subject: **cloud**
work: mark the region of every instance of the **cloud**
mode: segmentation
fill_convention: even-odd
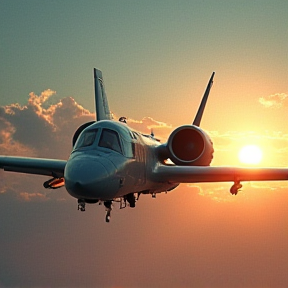
[[[30,93],[27,105],[22,106],[17,103],[0,107],[0,128],[1,130],[0,137],[1,142],[0,147],[0,153],[5,155],[10,154],[21,156],[26,156],[49,157],[54,158],[67,159],[72,145],[71,141],[74,131],[82,124],[95,119],[95,114],[84,108],[76,102],[73,98],[69,97],[62,99],[58,103],[49,105],[45,108],[46,101],[55,95],[55,91],[49,89],[44,91],[38,96],[33,92]]]
[[[278,182],[268,181],[261,182],[255,181],[248,182],[242,182],[243,187],[240,190],[236,196],[231,194],[230,193],[230,189],[233,182],[221,183],[211,183],[189,184],[185,185],[194,192],[196,188],[199,195],[217,202],[227,202],[229,203],[234,202],[238,202],[254,201],[257,199],[267,198],[271,197],[271,193],[277,192],[278,195],[286,195],[288,187],[288,183],[284,181],[276,181]]]
[[[136,120],[128,118],[127,120],[127,124],[132,128],[143,133],[149,134],[153,131],[154,134],[156,138],[158,138],[162,141],[166,141],[169,135],[172,131],[172,126],[173,125],[162,122],[156,120],[150,117],[145,117],[141,120]]]
[[[287,106],[288,102],[288,95],[284,93],[277,93],[275,94],[259,98],[259,102],[266,108],[280,108],[283,106]]]
[[[32,193],[24,192],[20,192],[19,194],[20,198],[24,200],[25,201],[32,201],[34,200],[43,201],[47,200],[44,194],[38,193]]]

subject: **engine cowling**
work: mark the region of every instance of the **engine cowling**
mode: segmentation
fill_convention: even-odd
[[[86,128],[94,123],[95,123],[95,121],[91,121],[83,124],[79,127],[78,128],[74,134],[72,140],[72,142],[73,148],[81,132]]]
[[[188,166],[205,166],[210,165],[213,158],[213,144],[210,138],[203,130],[196,126],[190,125],[185,125],[179,127],[172,132],[168,139],[166,146],[166,148],[168,151],[169,158],[177,165]]]

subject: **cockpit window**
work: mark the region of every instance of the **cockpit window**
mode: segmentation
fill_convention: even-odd
[[[78,148],[90,146],[94,143],[97,133],[98,129],[94,130],[92,130],[84,132],[80,137],[76,143],[75,148],[76,149],[80,149]]]
[[[111,149],[120,153],[122,153],[119,137],[117,132],[114,131],[109,129],[103,129],[99,142],[99,147],[103,147],[106,148]]]

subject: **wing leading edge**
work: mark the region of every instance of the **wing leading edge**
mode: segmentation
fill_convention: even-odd
[[[229,182],[252,181],[273,181],[288,180],[288,168],[253,168],[231,167],[215,167],[207,166],[209,167],[189,166],[169,166],[159,165],[153,172],[153,176],[155,180],[159,182],[180,183],[189,183],[212,182]]]

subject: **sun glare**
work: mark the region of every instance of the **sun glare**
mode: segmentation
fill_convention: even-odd
[[[241,163],[246,164],[256,165],[260,163],[262,159],[262,151],[260,147],[255,145],[245,145],[240,151],[238,156]]]

